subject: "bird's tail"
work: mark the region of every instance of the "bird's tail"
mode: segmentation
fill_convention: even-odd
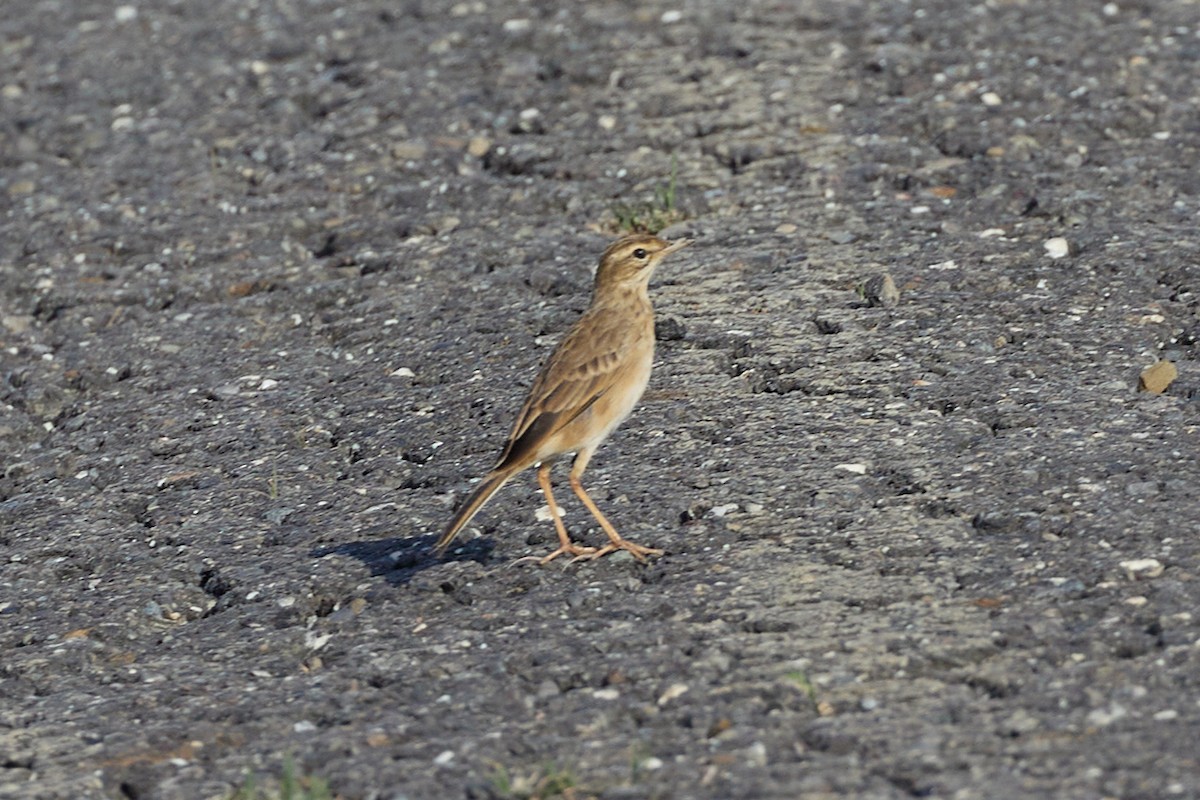
[[[514,474],[510,471],[496,471],[488,474],[479,484],[459,507],[442,535],[434,546],[434,553],[441,557],[459,532],[475,515],[490,498],[503,487]]]

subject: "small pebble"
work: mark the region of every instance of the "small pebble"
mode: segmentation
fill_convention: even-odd
[[[672,700],[677,698],[689,691],[689,687],[685,684],[681,683],[676,683],[667,688],[657,700],[657,705],[664,706]]]
[[[1163,393],[1178,376],[1178,370],[1171,361],[1161,360],[1142,371],[1139,377],[1139,390],[1157,394]]]
[[[1001,105],[1003,101],[997,93],[989,91],[982,94],[980,98],[982,103],[986,106],[991,107],[995,107]]]
[[[767,750],[765,744],[760,741],[756,741],[749,746],[746,751],[746,761],[749,766],[758,768],[765,767],[768,762]]]
[[[1125,493],[1132,497],[1146,497],[1154,495],[1159,492],[1159,485],[1157,481],[1138,481],[1128,484],[1125,488]]]
[[[468,143],[467,152],[471,155],[477,157],[481,157],[487,154],[491,148],[491,144],[490,140],[484,137],[472,137]]]
[[[852,231],[843,229],[837,229],[825,232],[825,238],[834,244],[841,245],[846,245],[855,242],[858,238],[857,234]]]
[[[865,464],[857,463],[844,463],[835,466],[834,469],[849,472],[853,474],[865,475],[867,471],[867,467]]]
[[[1059,259],[1068,255],[1070,251],[1070,247],[1068,241],[1062,237],[1055,237],[1045,241],[1043,246],[1048,257],[1055,259]]]
[[[1131,580],[1154,578],[1161,576],[1165,570],[1164,565],[1156,559],[1148,558],[1120,561],[1119,566],[1126,571],[1127,577]]]
[[[1117,703],[1113,703],[1108,708],[1102,709],[1095,709],[1087,714],[1087,721],[1089,725],[1097,727],[1104,727],[1128,715],[1127,709]]]
[[[131,5],[120,5],[114,11],[114,17],[117,22],[122,23],[130,22],[136,20],[138,16],[138,7]]]
[[[554,517],[548,504],[539,507],[535,512],[535,517],[537,521],[544,522],[553,521]],[[560,518],[566,516],[565,510],[561,507],[557,507]]]
[[[1022,709],[1017,711],[1008,718],[1005,723],[1005,727],[1009,732],[1019,734],[1026,734],[1038,729],[1041,725],[1040,721],[1027,711]]]
[[[451,750],[444,750],[433,759],[433,763],[438,766],[445,766],[452,762],[455,757],[455,752]]]
[[[418,160],[424,157],[428,149],[425,143],[418,141],[395,142],[391,147],[391,154],[393,158],[399,161]]]
[[[682,11],[677,10],[668,10],[663,12],[660,19],[663,24],[671,24],[679,22],[683,17]]]

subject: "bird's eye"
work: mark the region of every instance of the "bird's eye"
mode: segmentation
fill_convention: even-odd
[[[644,259],[648,256],[648,252],[642,248],[638,248],[633,251],[632,255],[636,258],[640,260]]]

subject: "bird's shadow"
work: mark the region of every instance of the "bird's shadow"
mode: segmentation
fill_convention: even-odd
[[[459,562],[472,561],[482,564],[490,563],[494,544],[490,539],[478,538],[455,547],[446,557],[438,556],[432,551],[437,536],[429,535],[413,537],[392,537],[384,539],[358,541],[313,548],[309,554],[316,559],[332,555],[348,556],[358,560],[368,567],[373,576],[382,576],[393,586],[407,585],[416,575],[427,569],[446,562]]]

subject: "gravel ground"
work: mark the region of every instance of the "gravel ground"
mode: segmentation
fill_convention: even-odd
[[[226,799],[252,772],[268,785],[288,758],[344,798],[1129,798],[1200,797],[1200,235],[1200,26],[1195,2],[687,0],[681,3],[320,0],[147,0],[140,5],[44,0],[7,7],[0,37],[0,798]],[[620,556],[572,566],[513,563],[553,547],[532,474],[516,479],[477,517],[445,562],[428,550],[456,503],[491,463],[537,366],[587,301],[591,269],[628,205],[654,223],[656,203],[668,235],[697,239],[656,277],[660,348],[650,390],[636,413],[600,451],[588,473],[593,495],[628,537],[668,551],[649,567]],[[1165,358],[1179,373],[1162,394],[1138,390],[1141,371]],[[586,541],[602,535],[570,497],[566,522]]]

